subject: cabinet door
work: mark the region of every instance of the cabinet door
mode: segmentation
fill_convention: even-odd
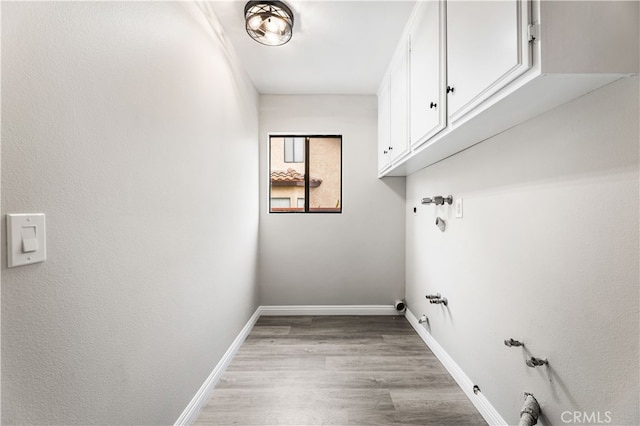
[[[531,64],[531,51],[526,34],[529,17],[529,3],[525,0],[503,0],[501,1],[452,1],[447,3],[446,19],[447,31],[447,44],[448,102],[447,106],[450,122],[454,122],[529,68]]]
[[[397,159],[401,157],[409,151],[408,134],[408,44],[404,41],[402,46],[390,68],[390,97],[391,119],[391,134],[390,153],[392,163]]]
[[[390,159],[389,148],[391,144],[390,135],[391,137],[391,129],[390,125],[391,121],[390,90],[388,78],[381,87],[378,96],[378,170],[381,171],[387,168],[390,163]]]
[[[444,1],[420,2],[415,21],[412,25],[410,33],[410,81],[409,85],[410,109],[410,141],[412,147],[416,147],[443,129],[446,125],[446,68],[444,20]]]

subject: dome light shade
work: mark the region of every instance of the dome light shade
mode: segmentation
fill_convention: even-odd
[[[263,1],[250,1],[246,4],[244,9],[245,17],[245,27],[247,32],[253,39],[262,44],[270,46],[279,46],[288,42],[292,38],[293,18],[293,14],[291,10],[287,5],[280,1],[275,1],[265,0]]]

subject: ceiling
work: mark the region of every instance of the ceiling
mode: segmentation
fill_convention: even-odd
[[[407,22],[415,1],[393,0],[363,1],[357,0],[339,1],[317,0],[285,0],[294,13],[293,37],[286,45],[276,47],[264,46],[252,40],[246,33],[243,14],[246,1],[236,0],[232,1],[213,1],[209,2],[234,50],[261,94],[375,94]]]

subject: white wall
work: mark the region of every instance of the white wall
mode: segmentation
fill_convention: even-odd
[[[604,422],[607,410],[612,424],[640,424],[638,408],[639,269],[638,78],[624,79],[531,120],[407,178],[407,302],[414,315],[427,314],[431,323],[427,328],[510,424],[517,424],[525,390],[533,393],[541,404],[544,416],[541,424],[563,424],[563,411],[596,412]],[[421,206],[418,199],[439,194],[464,198],[464,219],[455,219],[452,207]],[[449,308],[426,303],[425,294],[439,292],[449,299]],[[526,356],[548,358],[551,367],[531,369],[525,365]],[[523,339],[526,349],[504,347],[503,340],[509,338]],[[433,224],[438,214],[450,225],[443,234]],[[409,210],[418,205],[417,216]]]
[[[9,424],[171,424],[177,419],[258,305],[256,276],[257,260],[258,196],[257,94],[216,39],[195,4],[136,2],[2,2],[2,213],[42,212],[47,215],[47,262],[7,270],[4,248],[2,256],[2,423]]]
[[[395,298],[404,296],[404,204],[405,178],[377,179],[377,100],[375,96],[260,96],[260,299],[262,305],[392,304]],[[267,149],[269,132],[332,134],[342,135],[343,191],[342,214],[268,214],[268,189],[269,183]]]

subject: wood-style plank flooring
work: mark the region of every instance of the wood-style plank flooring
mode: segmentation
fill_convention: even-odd
[[[316,316],[270,317],[260,318],[223,375],[196,421],[196,425],[448,425],[473,425],[486,423],[451,377],[403,316]]]

